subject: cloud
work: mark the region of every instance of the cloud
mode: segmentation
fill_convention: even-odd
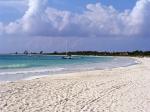
[[[138,36],[146,35],[148,36],[150,34],[148,30],[146,30],[150,28],[150,21],[149,23],[150,15],[149,11],[150,9],[150,0],[138,0],[136,4],[132,11],[130,12],[126,22],[127,22],[127,28],[128,30],[129,28],[128,33],[135,34],[140,35]]]
[[[149,30],[150,26],[150,22],[148,21],[150,18],[150,12],[149,14],[150,6],[150,0],[138,0],[135,6],[132,10],[125,10],[124,12],[120,12],[116,10],[113,6],[106,6],[99,3],[95,4],[89,4],[86,6],[86,10],[82,13],[78,14],[79,13],[73,13],[69,11],[63,11],[50,7],[46,5],[46,0],[43,1],[39,0],[29,0],[28,3],[28,9],[23,16],[23,17],[17,20],[6,25],[2,25],[2,22],[0,25],[0,31],[3,35],[7,35],[7,36],[11,35],[20,36],[22,35],[27,36],[39,36],[60,37],[115,37],[122,36],[120,37],[133,36],[146,36],[146,37],[150,36]]]

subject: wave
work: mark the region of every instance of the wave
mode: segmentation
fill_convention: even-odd
[[[12,64],[10,65],[4,65],[0,66],[0,69],[7,69],[12,68],[10,69],[17,68],[25,68],[29,66],[28,64]]]
[[[4,72],[0,72],[0,75],[9,75],[22,74],[30,74],[43,73],[52,72],[56,72],[64,70],[64,68],[57,68],[49,69],[39,68],[41,69],[36,69],[24,70],[14,71],[10,71],[6,72],[8,71]]]

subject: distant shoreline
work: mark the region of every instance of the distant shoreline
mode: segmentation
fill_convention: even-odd
[[[150,57],[150,51],[142,51],[136,50],[138,51],[123,51],[119,52],[115,51],[114,52],[102,51],[68,51],[67,54],[74,55],[89,56],[89,55],[94,56],[124,56],[139,57]],[[39,52],[33,52],[25,51],[24,53],[20,53],[18,52],[14,53],[0,54],[1,55],[60,55],[58,56],[62,55],[62,56],[66,55],[66,52],[60,52],[54,51],[56,52],[50,53],[44,52],[42,51],[38,53]]]

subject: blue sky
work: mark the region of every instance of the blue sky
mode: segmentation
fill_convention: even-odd
[[[52,8],[53,7],[64,10],[69,10],[75,12],[82,12],[85,8],[86,5],[90,3],[94,4],[99,2],[103,4],[108,6],[111,5],[115,8],[119,10],[120,11],[122,11],[126,9],[132,9],[134,6],[137,0],[49,0],[49,4]]]
[[[148,43],[150,40],[150,34],[149,30],[150,26],[150,21],[149,23],[150,15],[149,11],[150,9],[150,0],[88,0],[1,0],[0,3],[0,53],[4,53],[13,52],[17,51],[22,52],[26,50],[38,52],[38,51],[43,50],[46,52],[61,51],[65,51],[66,41],[69,41],[70,45],[70,50],[87,50],[112,51],[143,50],[150,50],[150,44]]]
[[[82,13],[85,9],[87,4],[91,3],[95,4],[99,2],[103,4],[108,6],[111,5],[115,8],[120,11],[124,11],[126,9],[132,9],[134,6],[137,0],[48,0],[48,3],[47,4],[52,7],[62,10],[67,10],[78,13]],[[23,6],[19,4],[18,5],[18,6],[20,10],[15,9],[12,2],[10,4],[9,2],[11,1],[15,2],[20,0],[0,0],[6,3],[5,5],[0,5],[0,21],[7,22],[14,20],[18,19],[16,18],[21,18],[21,17],[25,11],[26,10],[26,6],[21,7]],[[8,6],[7,1],[9,4]]]

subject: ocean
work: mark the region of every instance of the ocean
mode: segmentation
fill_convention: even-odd
[[[38,55],[0,55],[0,81],[15,81],[19,80],[28,79],[35,77],[41,77],[45,76],[50,75],[65,73],[78,71],[93,70],[108,69],[116,67],[120,67],[132,65],[137,63],[136,62],[134,59],[126,57],[120,57],[100,56],[73,56],[73,58],[71,59],[63,59],[62,56],[58,56]]]

